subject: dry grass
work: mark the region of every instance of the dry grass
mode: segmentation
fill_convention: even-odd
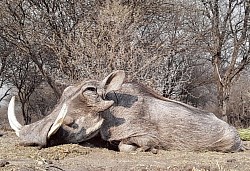
[[[242,140],[246,141],[250,141],[250,128],[246,129],[239,129],[238,131]]]
[[[46,148],[39,150],[35,147],[27,147],[19,146],[18,144],[20,140],[16,137],[14,133],[7,131],[0,139],[0,159],[10,162],[3,167],[0,167],[0,170],[38,170],[38,171],[45,170],[63,170],[67,171],[88,170],[151,170],[157,170],[161,171],[165,170],[174,171],[186,170],[191,171],[226,171],[231,170],[248,171],[250,167],[250,151],[235,153],[201,152],[166,151],[162,151],[160,150],[158,154],[154,154],[147,152],[142,152],[126,153],[113,151],[102,148],[92,148],[76,144],[67,144]]]

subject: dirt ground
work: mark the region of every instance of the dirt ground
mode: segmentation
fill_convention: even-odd
[[[250,171],[250,151],[234,153],[204,152],[192,152],[170,151],[159,151],[158,154],[153,154],[149,152],[140,152],[126,153],[110,150],[103,148],[91,147],[75,144],[69,144],[40,149],[40,150],[36,147],[24,147],[19,145],[19,139],[13,132],[7,131],[2,131],[3,135],[0,135],[0,170],[9,171],[43,171],[47,170],[58,171],[104,171],[128,170],[135,171],[139,170],[143,171],[150,170],[172,170],[176,171],[181,170],[197,171],[199,170],[208,171],[213,170],[215,171],[228,170]],[[245,142],[249,148],[250,142]]]

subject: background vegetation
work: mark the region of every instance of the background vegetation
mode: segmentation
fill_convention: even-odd
[[[249,45],[250,39],[250,0],[115,0],[0,0],[0,86],[8,85],[0,100],[8,96],[11,90],[15,89],[20,101],[24,122],[29,124],[33,115],[46,115],[51,108],[55,105],[61,94],[64,87],[71,83],[88,78],[102,78],[113,70],[120,69],[125,70],[129,80],[137,80],[153,88],[165,97],[182,101],[197,107],[209,110],[228,122],[239,127],[250,127],[250,80],[249,75],[250,49]]]

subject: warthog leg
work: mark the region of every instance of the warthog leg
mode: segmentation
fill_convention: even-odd
[[[121,152],[130,152],[135,151],[144,152],[149,151],[153,153],[153,154],[157,154],[158,153],[158,149],[154,148],[155,147],[144,146],[140,147],[137,145],[128,141],[124,141],[126,140],[120,142],[118,147]]]
[[[120,151],[123,152],[129,152],[136,151],[138,147],[138,146],[130,144],[127,144],[122,141],[118,144],[120,145],[118,146]]]

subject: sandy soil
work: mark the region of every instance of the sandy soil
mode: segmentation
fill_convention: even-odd
[[[58,171],[89,171],[87,170],[101,171],[105,170],[112,171],[128,170],[135,171],[139,170],[143,171],[150,170],[172,170],[176,171],[181,170],[188,170],[193,171],[204,170],[215,170],[213,171],[222,170],[229,170],[250,171],[250,151],[235,153],[202,152],[192,152],[170,151],[159,151],[158,154],[153,154],[149,152],[142,152],[124,153],[106,149],[104,148],[91,147],[75,144],[69,144],[40,149],[40,150],[36,147],[24,147],[19,145],[19,140],[13,132],[8,132],[2,131],[3,135],[0,138],[0,170],[9,171],[43,171],[47,170]],[[249,147],[250,142],[247,142]]]

